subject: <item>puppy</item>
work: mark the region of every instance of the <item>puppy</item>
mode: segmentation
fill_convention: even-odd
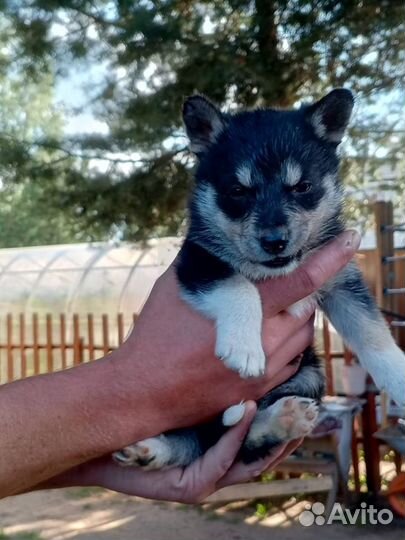
[[[342,213],[343,189],[339,176],[339,161],[337,150],[347,127],[353,106],[353,96],[347,89],[335,89],[319,101],[296,110],[261,109],[231,114],[222,113],[213,103],[198,94],[187,99],[183,108],[183,116],[192,151],[197,155],[198,163],[190,206],[190,227],[178,259],[177,274],[183,299],[216,323],[216,356],[243,377],[257,377],[264,372],[266,360],[261,341],[262,306],[255,282],[289,273],[298,267],[305,258],[345,230]],[[316,302],[381,389],[385,389],[398,404],[405,403],[405,356],[395,343],[355,264],[351,263],[312,297],[290,307],[291,313],[298,315]],[[306,349],[299,370],[291,379],[270,392],[258,402],[258,411],[241,450],[241,457],[246,463],[264,456],[276,445],[308,434],[316,422],[319,401],[324,392],[324,375],[313,349]],[[148,469],[187,465],[205,452],[225,432],[224,422],[219,420],[210,424],[172,432],[134,444],[114,454],[115,459],[124,465],[134,465]],[[232,410],[224,418],[226,424],[232,424]]]

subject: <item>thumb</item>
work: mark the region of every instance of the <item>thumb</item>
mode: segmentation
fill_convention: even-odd
[[[214,485],[223,477],[232,465],[245,438],[257,410],[256,403],[252,401],[249,401],[244,404],[245,410],[244,414],[241,420],[221,437],[217,444],[208,450],[201,460],[201,474],[206,480],[207,484]]]
[[[353,257],[360,244],[361,239],[360,234],[353,230],[348,230],[310,256],[297,269],[287,276],[268,280],[258,286],[262,299],[265,316],[272,316],[287,308],[293,304],[317,291],[336,274],[345,267]]]

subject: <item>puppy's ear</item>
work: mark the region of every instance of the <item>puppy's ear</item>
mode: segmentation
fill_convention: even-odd
[[[197,154],[202,154],[208,149],[210,145],[214,143],[224,126],[224,117],[217,107],[207,99],[200,95],[195,95],[186,99],[183,106],[183,119],[190,142],[190,150]]]
[[[350,119],[354,103],[354,99],[352,94],[349,90],[342,88],[333,90],[323,98],[306,109],[306,116],[318,137],[333,144],[338,145],[341,141]]]

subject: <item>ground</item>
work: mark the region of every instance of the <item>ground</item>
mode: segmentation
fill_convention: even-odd
[[[267,540],[276,533],[277,540],[309,540],[321,532],[330,540],[344,540],[350,538],[357,540],[376,540],[382,536],[386,540],[403,540],[405,536],[405,525],[399,524],[382,527],[335,525],[304,527],[296,520],[306,505],[304,501],[299,502],[291,500],[263,519],[259,512],[255,512],[255,507],[240,504],[219,508],[190,507],[182,505],[151,502],[119,495],[103,490],[83,488],[74,488],[67,490],[40,492],[7,499],[0,502],[0,540],[69,540],[205,540],[209,539],[240,540]]]

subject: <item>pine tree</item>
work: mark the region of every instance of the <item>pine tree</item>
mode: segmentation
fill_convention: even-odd
[[[67,67],[99,63],[105,68],[103,80],[94,84],[88,80],[89,104],[96,116],[108,124],[109,134],[60,140],[56,137],[39,137],[36,143],[52,153],[51,165],[46,168],[50,204],[62,204],[66,212],[74,216],[81,228],[98,238],[119,230],[124,238],[135,239],[155,234],[174,234],[182,227],[193,160],[187,151],[180,115],[181,105],[185,96],[199,90],[224,107],[292,106],[319,96],[334,86],[347,86],[355,92],[361,102],[372,102],[398,87],[405,78],[405,22],[402,3],[385,0],[311,0],[94,0],[45,0],[13,1],[3,1],[2,12],[12,24],[16,52],[22,69],[34,79],[43,71],[62,73]],[[89,158],[110,156],[109,168],[103,173],[87,166]],[[366,134],[363,128],[352,131],[351,154],[355,154]],[[30,160],[29,167],[38,168],[38,160]]]

